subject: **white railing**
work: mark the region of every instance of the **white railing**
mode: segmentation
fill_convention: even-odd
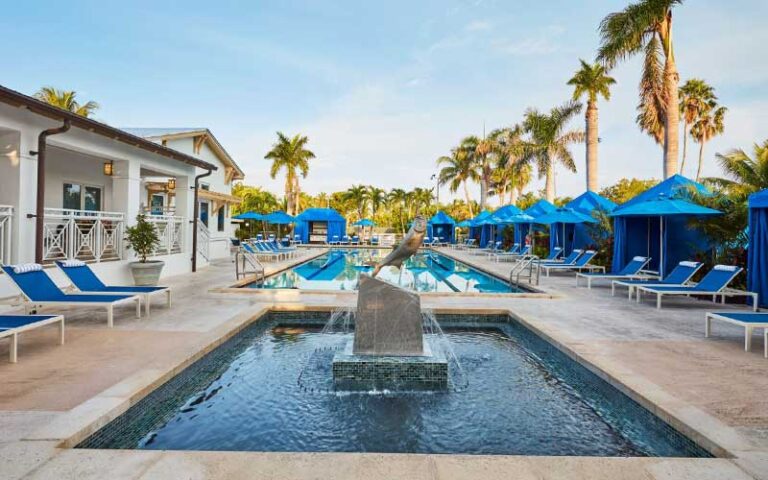
[[[118,260],[123,259],[123,241],[124,217],[123,213],[49,208],[45,208],[44,213],[43,252],[43,261],[49,263],[58,260],[76,259],[95,262]]]
[[[210,232],[207,226],[203,222],[198,219],[197,224],[198,237],[197,240],[197,248],[198,252],[201,256],[207,260],[211,259],[210,258]]]
[[[11,263],[11,242],[12,234],[13,212],[14,210],[12,206],[0,205],[0,264],[7,264]]]
[[[162,255],[169,255],[183,252],[183,236],[185,221],[184,217],[164,215],[147,215],[146,220],[155,225],[160,241],[158,247],[154,253],[155,256]]]

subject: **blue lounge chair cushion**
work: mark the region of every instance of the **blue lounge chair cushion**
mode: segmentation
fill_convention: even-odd
[[[87,292],[106,292],[139,293],[150,293],[165,289],[168,287],[156,286],[106,286],[87,265],[72,267],[65,267],[62,262],[56,262],[61,268],[61,269],[69,279],[80,291]]]
[[[644,287],[648,290],[662,293],[666,291],[718,292],[728,285],[742,269],[738,267],[728,268],[722,268],[729,266],[717,265],[711,269],[697,285],[693,286],[652,286]]]
[[[131,298],[131,295],[98,295],[76,294],[66,294],[52,281],[44,271],[35,271],[19,274],[14,273],[13,269],[4,265],[2,269],[18,286],[29,300],[35,302],[60,302],[83,303],[110,303]]]
[[[680,263],[663,279],[641,279],[627,280],[620,283],[625,285],[662,284],[677,285],[681,285],[687,282],[701,266],[702,264],[698,262],[691,262],[685,261]]]
[[[768,323],[768,313],[740,313],[732,312],[722,313],[718,312],[717,315],[735,320],[736,321],[748,323]]]
[[[607,273],[590,272],[586,273],[581,273],[582,276],[598,277],[608,277],[613,278],[625,276],[632,276],[638,274],[647,263],[650,260],[646,257],[634,257],[621,271],[615,274]]]
[[[56,315],[0,315],[0,331],[3,331],[17,328],[56,317]]]

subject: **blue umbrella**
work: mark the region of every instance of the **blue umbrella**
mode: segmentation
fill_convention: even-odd
[[[287,214],[283,211],[275,211],[263,216],[263,220],[267,222],[267,223],[281,225],[295,223],[295,218]]]
[[[720,211],[699,205],[680,198],[673,198],[661,193],[657,197],[641,202],[630,204],[609,215],[613,217],[638,216],[644,217],[647,216],[658,216],[660,221],[660,244],[659,275],[663,278],[664,272],[664,218],[670,216],[684,215],[689,216],[709,216],[723,214]]]
[[[462,228],[467,228],[472,226],[472,225],[470,220],[465,220],[460,222],[455,226]]]
[[[263,215],[252,211],[250,211],[234,216],[233,219],[244,220],[263,220]]]
[[[355,226],[368,227],[372,227],[376,224],[371,220],[366,218],[367,219],[362,219],[352,224]]]

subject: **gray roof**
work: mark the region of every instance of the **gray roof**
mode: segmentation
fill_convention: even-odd
[[[145,138],[159,137],[161,136],[178,134],[202,131],[206,131],[207,129],[203,127],[195,128],[183,127],[185,128],[122,128],[120,129],[134,135]]]

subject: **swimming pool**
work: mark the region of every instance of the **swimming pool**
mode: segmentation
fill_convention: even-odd
[[[422,250],[404,262],[402,272],[395,267],[384,267],[377,277],[419,292],[465,292],[512,293],[526,291],[513,287],[495,277],[479,271],[465,264],[430,250]],[[360,272],[370,272],[373,265],[384,258],[391,251],[387,249],[334,249],[312,260],[279,273],[266,279],[263,285],[255,283],[246,285],[245,288],[319,290],[357,290]]]
[[[509,315],[437,315],[469,382],[459,391],[410,394],[383,391],[376,394],[322,393],[301,388],[299,377],[307,360],[318,350],[346,340],[342,336],[323,334],[321,329],[331,315],[327,312],[271,312],[179,373],[78,446],[82,448],[302,452],[370,452],[543,455],[709,457],[706,451]]]

